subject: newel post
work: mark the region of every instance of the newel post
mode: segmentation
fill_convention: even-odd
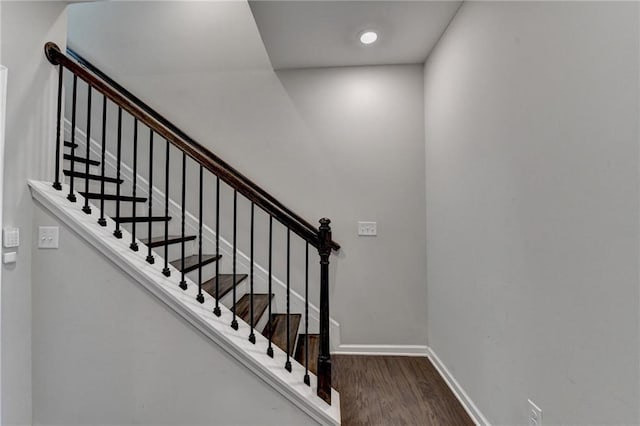
[[[330,245],[332,238],[330,224],[331,221],[327,218],[320,219],[320,226],[318,235],[319,239],[318,251],[320,256],[320,289],[319,352],[317,364],[317,395],[331,405],[331,369],[329,319],[329,258],[332,250]]]

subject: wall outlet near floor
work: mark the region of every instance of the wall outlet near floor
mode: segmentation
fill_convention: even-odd
[[[534,402],[528,399],[528,426],[542,426],[542,412],[541,408],[537,406]]]
[[[377,223],[375,222],[358,222],[358,235],[361,236],[376,236],[377,234]]]

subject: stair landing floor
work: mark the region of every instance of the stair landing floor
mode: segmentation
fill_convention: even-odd
[[[403,424],[410,425],[449,425],[474,426],[473,422],[428,358],[422,357],[332,355],[332,384],[341,394],[342,426]]]

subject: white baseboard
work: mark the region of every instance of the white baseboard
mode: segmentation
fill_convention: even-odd
[[[476,425],[485,426],[490,426],[490,423],[478,408],[448,369],[432,349],[426,346],[427,356],[438,371],[449,387]]]
[[[360,355],[377,356],[381,355],[392,356],[421,356],[426,357],[428,354],[428,347],[425,345],[372,345],[350,344],[340,344],[337,350],[331,352],[332,354],[341,355]]]

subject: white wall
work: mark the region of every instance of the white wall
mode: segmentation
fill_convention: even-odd
[[[18,263],[7,266],[3,265],[1,297],[2,303],[2,424],[31,424],[31,318],[32,312],[31,305],[31,242],[32,202],[26,183],[27,178],[52,179],[55,142],[55,104],[57,87],[56,70],[44,57],[43,48],[45,41],[53,40],[63,47],[66,42],[66,2],[11,2],[3,1],[0,36],[2,49],[1,63],[10,69],[10,78],[7,89],[3,213],[4,226],[18,226],[21,232],[21,246],[18,250]]]
[[[115,265],[103,257],[61,222],[37,204],[32,226],[51,225],[60,227],[60,250],[39,250],[33,240],[33,349],[33,425],[57,424],[176,425],[232,424],[237,425],[310,425],[316,422],[227,354],[130,278]]]
[[[427,236],[427,303],[429,344],[488,418],[494,424],[526,424],[526,401],[529,397],[544,409],[544,424],[639,424],[639,242],[638,61],[638,3],[545,2],[467,2],[463,6],[425,66]]]
[[[341,337],[344,344],[367,344],[424,345],[426,341],[424,323],[426,319],[423,303],[426,293],[424,282],[425,269],[424,206],[424,168],[422,76],[421,66],[403,66],[355,67],[280,71],[278,76],[297,113],[310,133],[305,145],[293,161],[300,162],[304,168],[294,175],[302,176],[305,169],[316,172],[287,186],[298,198],[297,204],[303,207],[319,204],[308,191],[328,192],[323,203],[316,207],[334,219],[334,236],[344,246],[334,265],[337,283],[333,286],[332,309],[342,327]],[[358,237],[356,224],[359,220],[376,221],[378,225],[378,237]],[[289,164],[283,164],[282,184],[287,178]],[[314,170],[314,162],[320,163],[324,169]]]
[[[314,224],[322,215],[333,219],[334,237],[344,248],[332,261],[331,292],[332,316],[341,323],[343,344],[425,344],[424,281],[424,166],[422,74],[419,66],[348,68],[273,73],[248,5],[244,2],[135,4],[119,2],[74,5],[70,9],[69,44],[113,77],[293,209]],[[380,234],[377,238],[358,238],[357,220],[377,220]],[[183,68],[177,68],[156,55],[166,42],[172,46],[166,51],[179,52]],[[273,243],[279,253],[274,264],[277,276],[284,279],[283,234]],[[187,40],[189,31],[226,43],[204,46]],[[257,260],[266,265],[266,240],[258,239]],[[239,236],[240,247],[248,253],[246,233]],[[301,271],[294,270],[294,287],[301,285]],[[136,25],[142,15],[156,27]],[[294,251],[301,260],[302,247],[296,246]],[[240,229],[249,229],[243,216]],[[189,17],[176,23],[173,16]],[[219,23],[212,27],[204,17]],[[144,41],[122,43],[123,39]],[[222,235],[230,237],[228,226]]]
[[[5,116],[6,89],[7,77],[7,70],[5,66],[0,65],[0,228],[2,225],[2,205],[3,183],[4,157],[4,138]],[[1,307],[1,293],[2,271],[0,267],[0,309]],[[1,398],[0,401],[0,419],[2,418],[1,403]],[[0,332],[0,357],[1,355],[1,330]],[[1,378],[1,368],[0,371],[0,384],[2,383]],[[0,360],[0,366],[1,364],[1,358]]]

